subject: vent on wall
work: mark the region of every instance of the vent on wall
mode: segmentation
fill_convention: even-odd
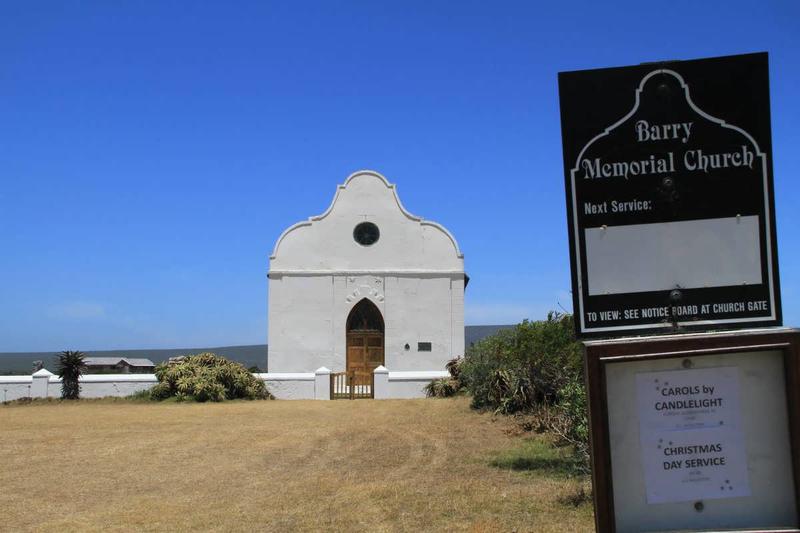
[[[432,343],[430,342],[419,342],[418,345],[418,351],[428,351],[428,352],[432,351]]]

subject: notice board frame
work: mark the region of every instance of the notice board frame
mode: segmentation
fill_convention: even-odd
[[[617,532],[614,506],[607,390],[606,383],[606,365],[628,361],[639,361],[674,358],[698,358],[708,355],[730,354],[740,352],[757,352],[780,351],[783,355],[783,362],[792,469],[795,491],[795,510],[800,519],[800,330],[780,327],[760,329],[614,339],[591,341],[584,341],[584,361],[589,411],[591,468],[596,527],[598,532]],[[793,529],[757,529],[761,531],[800,532],[800,527]]]

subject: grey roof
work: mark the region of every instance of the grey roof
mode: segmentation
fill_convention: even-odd
[[[118,364],[124,362],[133,367],[144,367],[155,366],[151,360],[144,358],[134,358],[112,357],[88,357],[83,360],[87,366],[113,366]]]

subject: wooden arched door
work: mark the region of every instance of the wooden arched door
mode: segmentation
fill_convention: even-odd
[[[354,371],[360,373],[372,374],[375,368],[384,364],[384,322],[380,311],[372,302],[365,298],[358,302],[353,308],[348,317],[346,325],[346,363],[348,372]]]

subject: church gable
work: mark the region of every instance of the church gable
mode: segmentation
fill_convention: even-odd
[[[396,193],[396,188],[377,172],[361,171],[353,174],[338,188],[331,205],[324,213],[289,227],[278,239],[270,259],[270,272],[402,271],[439,272],[463,272],[463,257],[453,236],[440,225],[413,215],[404,209]]]

